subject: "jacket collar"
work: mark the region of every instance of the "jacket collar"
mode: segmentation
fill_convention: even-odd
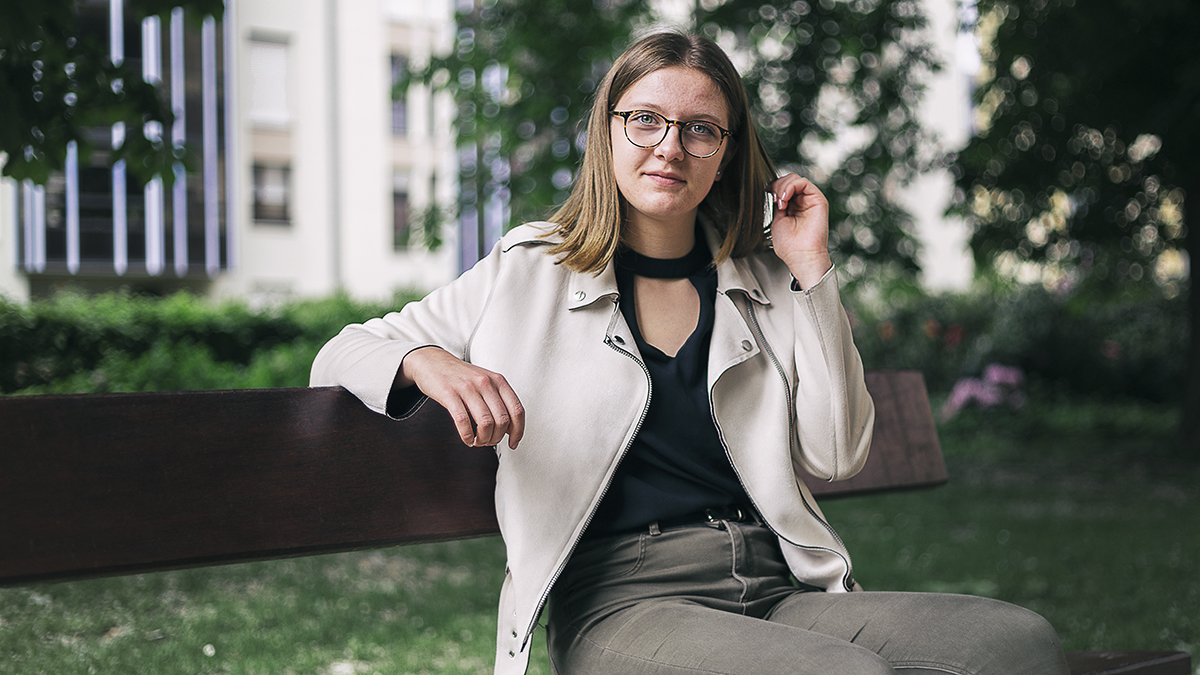
[[[615,299],[618,295],[614,266],[611,261],[598,275],[571,272],[568,277],[568,291],[567,306],[570,311],[589,306],[603,299]],[[515,228],[504,236],[501,241],[501,248],[506,251],[519,245],[553,245],[561,243],[563,239],[556,229],[556,225],[548,222],[537,222]]]
[[[611,260],[598,275],[583,273],[570,273],[568,288],[568,310],[574,310],[589,306],[603,299],[615,299],[618,295],[614,264]],[[746,258],[725,259],[717,268],[719,293],[740,292],[760,305],[771,305],[770,300],[763,291]],[[554,224],[541,222],[515,228],[503,237],[500,245],[506,251],[516,246],[543,244],[553,245],[562,242],[561,236],[553,230]],[[700,223],[710,250],[715,252],[721,248],[722,240],[708,218],[701,215]]]

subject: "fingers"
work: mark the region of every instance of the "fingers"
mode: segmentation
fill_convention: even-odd
[[[477,447],[496,445],[508,434],[510,448],[515,449],[523,436],[525,427],[525,411],[517,395],[502,375],[465,362],[440,349],[432,348],[416,350],[405,357],[402,368],[407,377],[425,394],[445,407],[450,414],[460,437],[466,445]]]
[[[788,174],[775,180],[771,186],[771,190],[777,212],[790,216],[797,215],[810,206],[804,202],[810,197],[817,201],[824,202],[824,196],[812,182],[795,174]]]
[[[471,413],[464,402],[460,399],[453,399],[443,400],[437,396],[426,392],[430,397],[444,406],[450,414],[460,438],[465,445],[471,446],[475,445],[475,427]]]
[[[504,404],[510,415],[510,422],[507,432],[509,449],[516,449],[524,434],[525,428],[525,410],[518,397],[505,380],[501,378],[503,386],[500,391]]]
[[[796,193],[796,187],[794,181],[784,180],[795,175],[790,174],[778,180],[773,184],[773,194],[775,202],[775,207],[777,211],[785,212],[792,198]]]
[[[464,394],[463,401],[474,427],[456,424],[465,443],[474,446],[494,446],[508,434],[510,448],[515,449],[524,431],[524,410],[517,396],[503,376],[480,368],[475,380]]]

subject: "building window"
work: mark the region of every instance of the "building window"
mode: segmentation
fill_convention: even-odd
[[[114,139],[148,131],[99,126],[84,131],[92,153],[73,143],[68,147],[62,171],[52,173],[45,186],[17,186],[17,263],[27,274],[70,275],[84,279],[137,273],[139,286],[146,279],[172,274],[177,278],[213,276],[230,265],[226,205],[229,194],[224,155],[234,126],[226,116],[226,91],[237,79],[226,71],[227,27],[211,17],[196,16],[177,8],[166,16],[142,20],[123,10],[124,0],[92,0],[66,3],[75,14],[80,39],[109,45],[110,59],[123,61],[158,87],[162,100],[176,115],[175,125],[153,131],[159,142],[189,145],[190,164],[164,167],[175,174],[175,190],[165,190],[155,181],[144,187],[131,177],[123,163],[112,165]]]
[[[255,164],[253,170],[254,220],[288,224],[290,221],[290,167],[273,165]]]
[[[393,193],[393,241],[394,249],[400,250],[408,247],[412,233],[411,229],[409,199],[406,191],[395,189]]]
[[[407,120],[407,107],[406,103],[407,93],[404,89],[397,87],[407,71],[407,58],[401,55],[393,54],[391,58],[392,93],[391,116],[392,131],[393,135],[405,135],[408,129]]]
[[[249,118],[252,124],[273,127],[286,127],[290,121],[287,91],[287,44],[279,41],[252,39],[249,45],[249,70],[251,82],[249,108]]]

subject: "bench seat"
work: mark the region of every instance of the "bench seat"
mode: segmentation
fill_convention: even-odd
[[[497,534],[493,498],[496,464],[494,452],[462,446],[446,411],[430,402],[402,423],[374,414],[342,388],[293,389],[17,397],[0,397],[0,587],[380,547]],[[869,463],[853,479],[832,483],[811,479],[808,486],[821,499],[937,486],[948,479],[922,375],[913,371],[869,371],[866,382],[876,404],[876,425]],[[1192,675],[1189,655],[1182,652],[1081,652],[1068,655],[1074,675]]]

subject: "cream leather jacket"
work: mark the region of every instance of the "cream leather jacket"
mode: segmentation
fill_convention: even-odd
[[[404,356],[417,347],[437,345],[473,364],[503,374],[526,407],[526,432],[518,450],[500,443],[495,507],[507,550],[508,566],[500,595],[496,674],[519,675],[526,671],[531,637],[550,590],[588,524],[645,415],[651,393],[650,379],[617,303],[618,291],[612,264],[597,276],[572,272],[547,255],[549,223],[520,226],[504,236],[491,254],[455,281],[393,314],[347,327],[321,350],[312,368],[312,386],[344,385],[374,411],[386,414],[390,386]],[[847,479],[862,467],[868,452],[875,413],[832,270],[810,290],[793,291],[787,267],[770,252],[721,263],[708,371],[712,415],[731,461],[751,500],[780,540],[784,555],[797,579],[830,591],[855,590],[849,555],[795,472],[800,469],[827,480]],[[719,245],[709,230],[710,250]]]

